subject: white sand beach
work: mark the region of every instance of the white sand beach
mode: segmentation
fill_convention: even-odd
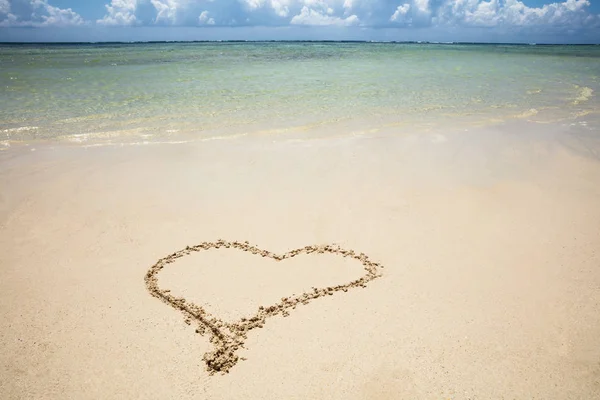
[[[514,123],[461,132],[440,131],[410,135],[378,135],[307,140],[268,135],[180,144],[92,147],[34,143],[0,152],[0,399],[600,399],[600,142],[583,127]],[[361,287],[317,299],[266,320],[264,328],[250,330],[238,363],[225,374],[209,374],[202,355],[213,349],[209,335],[196,334],[197,323],[150,295],[143,279],[148,270],[159,259],[188,246],[220,240],[245,242],[279,254],[309,245],[336,245],[362,253],[383,266],[382,275]],[[279,261],[225,248],[190,254],[166,266],[159,276],[160,284],[227,322],[249,315],[286,297],[319,287],[348,283],[365,273],[359,262],[330,254],[310,254]]]

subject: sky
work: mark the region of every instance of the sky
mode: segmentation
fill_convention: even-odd
[[[0,41],[132,41],[165,40],[359,40],[438,41],[552,43],[600,43],[600,0],[486,0],[144,0],[0,0]]]

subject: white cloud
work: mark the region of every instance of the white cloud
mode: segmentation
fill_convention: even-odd
[[[239,0],[242,6],[250,13],[258,11],[271,10],[275,15],[273,16],[283,18],[288,17],[293,0]],[[299,3],[296,0],[295,3]]]
[[[112,0],[111,3],[105,5],[107,13],[103,18],[97,21],[97,24],[111,26],[126,26],[135,24],[137,20],[135,13],[137,8],[137,0]]]
[[[82,17],[71,9],[63,9],[47,4],[45,0],[37,0],[38,7],[43,8],[47,15],[41,15],[42,23],[41,21],[40,26],[54,26],[59,27],[77,25],[83,25],[84,21]]]
[[[402,26],[425,27],[471,27],[492,28],[496,27],[561,31],[565,32],[584,29],[600,29],[600,16],[590,13],[591,0],[558,0],[540,7],[529,7],[520,0],[290,0],[106,0],[105,15],[96,21],[96,25],[113,26],[155,25],[190,26],[206,25],[235,26],[281,26],[298,25],[331,26],[392,27]],[[0,27],[21,26],[41,27],[46,26],[74,26],[86,23],[74,10],[60,8],[52,5],[54,0],[0,0]]]
[[[22,24],[14,14],[8,13],[7,14],[0,22],[0,28],[11,27],[23,26]]]
[[[266,2],[265,0],[244,0],[243,2],[249,10],[255,10],[260,8],[264,6]]]
[[[0,14],[9,14],[11,9],[10,6],[10,4],[8,0],[0,0]]]
[[[290,9],[289,11],[290,1],[288,0],[271,0],[271,6],[277,16],[284,18],[289,15]]]
[[[497,0],[491,0],[489,1],[484,1],[479,3],[473,11],[466,11],[465,16],[464,22],[469,25],[480,26],[494,26],[498,25],[501,20],[501,14],[498,2]]]
[[[153,5],[156,10],[157,14],[155,20],[156,23],[172,24],[176,23],[177,14],[180,3],[176,0],[150,0],[151,4]]]
[[[465,26],[478,26],[487,27],[504,26],[527,27],[539,26],[580,28],[600,23],[600,16],[590,14],[588,10],[590,4],[589,0],[567,0],[563,2],[547,4],[541,7],[528,7],[520,0],[506,0],[502,2],[495,0],[484,1],[472,0],[459,0],[451,1],[447,0],[439,9],[434,22],[441,25],[445,24]]]
[[[410,19],[406,19],[406,17],[411,7],[410,4],[406,3],[397,7],[397,8],[390,18],[390,21],[394,22],[403,23],[410,23]]]
[[[105,25],[130,25],[143,23],[139,13],[145,4],[152,8],[155,14],[153,18],[146,18],[144,23],[176,25],[209,25],[231,25],[283,26],[288,25],[320,25],[344,26],[357,25],[375,27],[403,24],[414,26],[454,26],[477,27],[517,26],[522,27],[545,25],[575,29],[587,26],[600,26],[600,16],[589,13],[590,0],[567,0],[538,7],[529,7],[519,0],[406,0],[394,4],[387,0],[113,0],[106,5],[107,15],[97,23]],[[1,4],[7,0],[0,0]]]
[[[429,4],[429,0],[414,0],[413,2],[414,8],[417,13],[425,14],[429,14],[430,12]]]
[[[324,26],[347,26],[358,25],[360,22],[359,18],[355,15],[351,15],[345,18],[333,16],[333,9],[329,8],[321,11],[310,8],[304,5],[299,14],[294,16],[290,21],[290,24],[295,25]]]
[[[17,3],[18,7],[11,7],[11,3],[5,0],[0,0],[0,14],[6,15],[0,21],[0,27],[62,27],[83,25],[85,22],[81,16],[69,8],[63,9],[50,5],[47,0],[16,0],[13,4]]]
[[[200,15],[198,19],[199,24],[202,25],[215,25],[215,20],[212,18],[210,16],[208,11],[203,11]]]

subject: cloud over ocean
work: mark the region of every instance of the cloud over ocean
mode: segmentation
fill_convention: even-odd
[[[477,29],[486,32],[500,32],[504,31],[543,34],[576,36],[585,33],[589,37],[596,38],[600,36],[600,16],[589,0],[571,0],[530,4],[517,0],[400,0],[396,1],[380,0],[110,0],[90,0],[84,4],[71,0],[0,0],[0,28],[47,28],[164,27],[203,27],[214,28],[257,27],[265,28],[300,27],[326,27],[337,28],[417,30],[434,29],[456,32]]]

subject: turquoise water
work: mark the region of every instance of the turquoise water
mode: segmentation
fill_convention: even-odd
[[[331,135],[437,129],[449,126],[475,126],[517,119],[546,123],[563,121],[596,113],[600,110],[597,94],[600,89],[600,46],[539,46],[408,44],[389,43],[159,43],[153,44],[25,45],[0,45],[0,139],[6,147],[13,143],[37,140],[64,140],[80,143],[108,143],[226,137],[250,134],[278,134],[291,131],[309,134]]]

